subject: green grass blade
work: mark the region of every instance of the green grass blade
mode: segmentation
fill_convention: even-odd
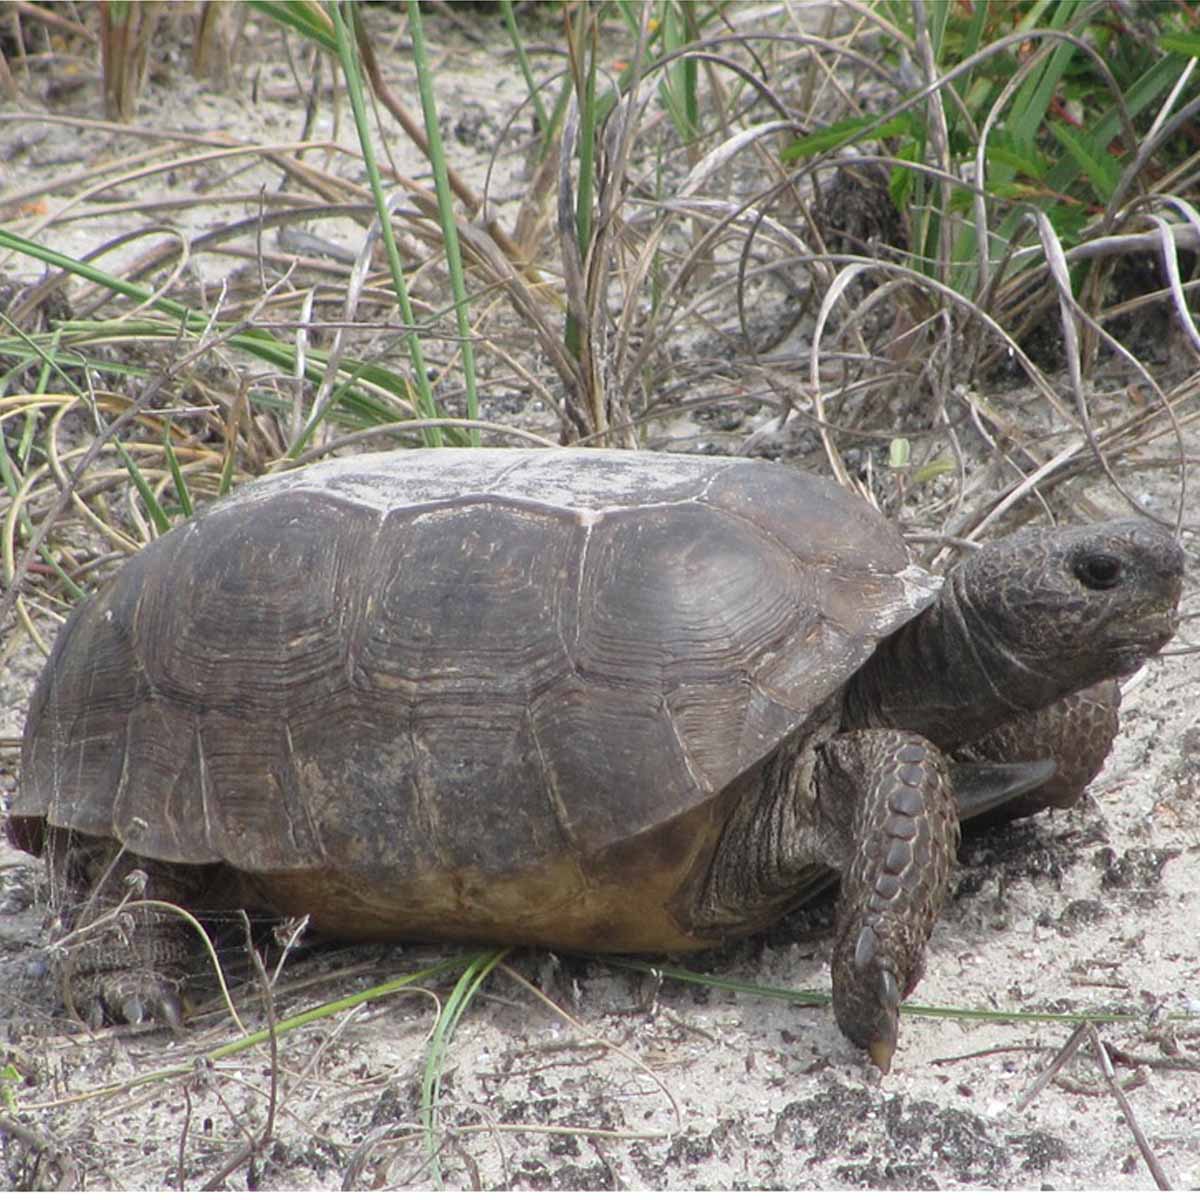
[[[597,960],[618,968],[645,974],[657,975],[682,982],[708,986],[733,993],[780,1000],[808,1007],[825,1007],[832,1003],[829,991],[805,990],[757,983],[687,970],[673,965],[617,956],[596,955]]]
[[[409,23],[420,96],[429,146],[429,158],[434,177],[442,237],[451,285],[457,331],[460,340],[468,419],[478,419],[477,377],[473,336],[470,324],[466,283],[445,153],[441,137],[429,63],[424,38],[419,0],[409,0]],[[479,431],[471,429],[470,444],[479,446]]]
[[[585,262],[591,237],[591,226],[594,197],[595,143],[597,124],[596,93],[596,79],[598,47],[595,38],[595,25],[589,21],[579,21],[578,54],[584,68],[583,89],[580,98],[579,174],[576,214],[577,243],[582,257]]]
[[[1051,102],[1076,52],[1075,47],[1068,42],[1059,42],[1051,49],[1038,51],[1046,56],[1040,70],[1035,70],[1021,86],[1013,100],[1009,128],[1015,143],[1027,153],[1031,153]],[[1053,8],[1049,28],[1060,30],[1067,26],[1078,6],[1074,0],[1063,0]]]
[[[539,130],[543,139],[543,154],[552,134],[553,126],[541,98],[541,91],[535,80],[525,47],[518,28],[513,8],[512,0],[500,0],[501,13],[516,55],[518,66],[524,80],[529,97],[535,112]]]
[[[327,10],[334,26],[337,56],[342,69],[361,151],[378,219],[397,301],[406,330],[405,338],[412,369],[412,381],[417,394],[417,410],[425,418],[435,418],[441,415],[433,397],[416,320],[408,293],[406,280],[368,124],[363,84],[350,31],[350,23],[356,19],[357,10],[352,7],[344,12],[340,0],[331,0]],[[426,427],[422,437],[431,446],[443,445],[439,429]],[[301,442],[306,441],[313,431],[310,427],[303,432]]]
[[[113,438],[112,444],[128,473],[145,506],[156,531],[160,535],[170,531],[171,521],[134,461],[118,438]]]
[[[707,986],[733,993],[783,1001],[805,1007],[826,1007],[832,1004],[830,992],[766,985],[688,970],[673,965],[611,955],[595,955],[596,959],[614,967],[644,974],[657,975],[686,983]],[[1097,1023],[1114,1023],[1143,1020],[1145,1013],[1088,1011],[1063,1013],[1039,1011],[1029,1012],[904,1003],[900,1011],[911,1016],[963,1020],[1026,1023],[1080,1024],[1086,1021]],[[1195,1014],[1169,1013],[1167,1020],[1183,1022],[1196,1020]]]
[[[836,122],[817,132],[795,140],[782,151],[781,157],[784,162],[790,162],[838,150],[862,138],[888,138],[906,135],[916,137],[920,131],[918,118],[910,112],[905,112],[881,123],[874,117],[855,117]]]
[[[1136,118],[1144,109],[1155,103],[1173,87],[1186,63],[1184,59],[1174,56],[1169,56],[1156,63],[1141,75],[1125,93],[1125,106],[1131,118]],[[1089,137],[1093,146],[1107,146],[1122,132],[1122,124],[1118,107],[1114,105],[1094,125]],[[1047,184],[1057,191],[1065,191],[1078,172],[1078,166],[1072,161],[1063,161],[1047,178]],[[1133,151],[1134,147],[1122,147],[1127,155]]]
[[[592,233],[592,212],[594,200],[595,139],[598,116],[595,90],[597,49],[594,22],[595,14],[585,6],[579,9],[574,19],[567,17],[572,77],[578,100],[579,128],[577,141],[578,181],[575,210],[575,241],[578,248],[580,262],[586,266]],[[583,333],[574,312],[569,307],[564,334],[564,341],[568,351],[577,363],[583,358]]]
[[[274,0],[249,0],[249,6],[283,26],[294,30],[306,39],[320,45],[324,50],[337,54],[336,38],[330,22],[317,4],[306,0],[285,0],[281,3]]]
[[[698,62],[693,55],[683,55],[674,59],[663,74],[658,89],[658,94],[674,125],[680,140],[687,144],[694,141],[700,134],[698,83]],[[657,43],[663,57],[674,56],[698,37],[694,4],[680,4],[677,0],[663,0],[659,5],[658,25],[651,40]],[[641,18],[638,7],[629,3],[622,3],[620,9],[630,32],[636,36]],[[626,80],[627,72],[622,74],[622,85]]]
[[[337,1015],[362,1005],[407,990],[445,971],[465,969],[478,958],[477,952],[439,961],[406,975],[317,1006],[276,1022],[272,1027],[260,1029],[205,1052],[205,1057],[215,1062],[226,1059],[307,1026],[316,1021]],[[189,1076],[195,1071],[195,1063],[191,1059],[184,1063],[160,1069],[89,1092],[89,1099],[97,1099],[124,1092],[131,1088]]]
[[[1089,179],[1100,202],[1105,204],[1113,193],[1120,179],[1121,173],[1117,160],[1112,158],[1104,144],[1097,144],[1094,138],[1086,140],[1068,126],[1057,120],[1049,123],[1050,131],[1075,164]]]
[[[186,519],[191,517],[194,513],[194,507],[187,484],[179,463],[170,434],[170,426],[164,428],[164,436],[163,441],[165,454],[182,515]]]
[[[1162,36],[1159,40],[1159,45],[1164,50],[1186,56],[1188,58],[1200,58],[1200,33],[1192,34],[1177,33]]]
[[[941,62],[945,48],[947,26],[952,13],[952,4],[935,4],[929,6],[927,10],[927,27],[935,63]]]
[[[425,1133],[426,1152],[430,1159],[435,1182],[440,1187],[442,1183],[436,1144],[436,1108],[446,1051],[459,1021],[479,988],[494,969],[508,953],[507,949],[480,952],[471,957],[440,1013],[431,1037],[422,1079],[421,1096],[421,1118]]]

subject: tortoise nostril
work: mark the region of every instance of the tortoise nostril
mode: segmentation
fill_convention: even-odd
[[[1109,554],[1092,552],[1081,555],[1075,564],[1074,572],[1078,580],[1086,587],[1092,590],[1109,590],[1117,586],[1123,578],[1123,564],[1119,558]]]

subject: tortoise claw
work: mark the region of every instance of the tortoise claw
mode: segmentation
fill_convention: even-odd
[[[893,1056],[896,1048],[896,1037],[880,1037],[872,1041],[867,1048],[867,1052],[873,1063],[883,1075],[889,1073]]]
[[[177,991],[172,990],[161,994],[158,998],[157,1005],[159,1016],[174,1030],[181,1030],[183,1025],[183,1006],[180,995]]]
[[[880,970],[879,993],[880,1001],[886,1012],[894,1012],[898,1011],[901,998],[895,975],[891,970],[884,968]]]
[[[137,1025],[155,1019],[162,1020],[174,1029],[181,1029],[184,1010],[180,990],[181,980],[148,970],[129,970],[77,975],[71,980],[68,1006],[89,1029],[96,1030],[111,1024]]]
[[[145,1006],[139,997],[134,996],[126,999],[120,1005],[120,1014],[123,1021],[128,1024],[139,1024],[146,1018]]]
[[[881,1008],[877,1016],[878,1033],[866,1046],[869,1057],[882,1074],[889,1073],[898,1040],[899,1008],[901,997],[895,974],[887,968],[881,968],[879,974],[879,997]]]

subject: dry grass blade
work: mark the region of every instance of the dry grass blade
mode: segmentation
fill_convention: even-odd
[[[1114,488],[1134,510],[1153,520],[1157,516],[1132,495],[1116,474],[1103,451],[1092,427],[1085,396],[1079,342],[1075,326],[1076,319],[1081,321],[1140,373],[1154,393],[1169,421],[1179,450],[1181,464],[1184,451],[1182,436],[1173,412],[1158,384],[1138,361],[1105,330],[1076,302],[1072,293],[1069,271],[1057,235],[1042,213],[1035,217],[1059,299],[1069,372],[1081,425],[1093,455]],[[1182,525],[1186,490],[1181,486],[1179,491],[1177,524]]]
[[[630,286],[614,353],[614,362],[623,368],[618,381],[628,394],[636,393],[637,383],[666,339],[678,336],[690,321],[700,320],[701,309],[727,304],[731,281],[736,283],[739,294],[747,276],[746,263],[749,246],[767,234],[764,256],[778,255],[783,261],[821,266],[802,239],[794,232],[756,206],[757,197],[740,203],[693,197],[682,200],[664,199],[649,209],[660,213],[628,278]],[[638,326],[640,292],[663,240],[671,235],[670,218],[705,218],[704,234],[690,242],[664,286],[648,331]],[[736,282],[724,274],[699,293],[691,285],[722,242],[739,233],[744,240],[738,245]],[[624,360],[636,337],[639,344],[625,366]]]
[[[1095,1054],[1107,1085],[1117,1101],[1125,1121],[1133,1136],[1140,1152],[1159,1190],[1168,1191],[1173,1190],[1157,1157],[1137,1120],[1127,1096],[1117,1081],[1108,1053],[1095,1027],[1089,1023],[1086,1027]]]
[[[186,371],[192,363],[210,353],[218,346],[252,325],[258,306],[247,319],[231,327],[200,338],[198,345],[186,354],[180,352],[179,344],[183,331],[178,331],[171,365],[149,381],[132,404],[124,407],[115,420],[102,427],[100,420],[100,409],[93,404],[90,412],[97,427],[97,434],[78,455],[78,460],[69,474],[55,461],[57,438],[51,436],[48,443],[49,461],[57,476],[59,487],[58,493],[38,527],[28,539],[21,557],[12,567],[11,585],[0,603],[0,625],[4,624],[18,596],[21,583],[47,535],[69,505],[74,505],[87,520],[128,549],[137,548],[122,535],[100,521],[78,494],[88,471],[106,447],[118,446],[118,436],[146,415],[160,392],[172,378]],[[266,303],[271,295],[269,290],[260,303]],[[64,410],[60,408],[56,415],[60,421]]]
[[[19,593],[20,584],[46,536],[73,498],[74,491],[89,467],[99,455],[107,440],[113,438],[127,425],[131,424],[140,410],[149,404],[165,380],[161,376],[144,390],[136,403],[109,425],[104,435],[94,440],[81,457],[65,487],[61,489],[43,522],[30,538],[20,558],[13,567],[10,587],[5,598],[0,603],[0,626],[4,623]]]
[[[1148,217],[1157,228],[1161,260],[1165,269],[1177,319],[1183,327],[1194,349],[1200,354],[1200,334],[1188,304],[1180,271],[1179,254],[1180,245],[1174,229],[1158,214],[1150,213]],[[1200,245],[1200,213],[1190,204],[1181,199],[1174,201],[1188,220],[1187,229],[1191,231],[1194,244]]]
[[[270,1058],[267,1113],[261,1131],[252,1134],[247,1131],[244,1146],[234,1153],[202,1186],[203,1191],[219,1190],[221,1184],[243,1165],[249,1162],[248,1179],[255,1179],[255,1158],[267,1151],[274,1133],[279,1102],[280,1065],[276,1015],[273,988],[254,944],[251,925],[244,911],[242,917],[244,927],[245,945],[263,1003],[267,1030]],[[183,1143],[181,1138],[178,1185],[182,1191],[184,1186]]]

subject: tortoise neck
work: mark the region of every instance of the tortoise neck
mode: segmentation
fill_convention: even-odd
[[[845,709],[846,728],[892,727],[919,733],[947,751],[977,738],[1007,719],[1041,707],[1055,699],[1050,681],[1030,670],[993,641],[952,571],[935,603],[878,645],[871,657],[850,683]]]

